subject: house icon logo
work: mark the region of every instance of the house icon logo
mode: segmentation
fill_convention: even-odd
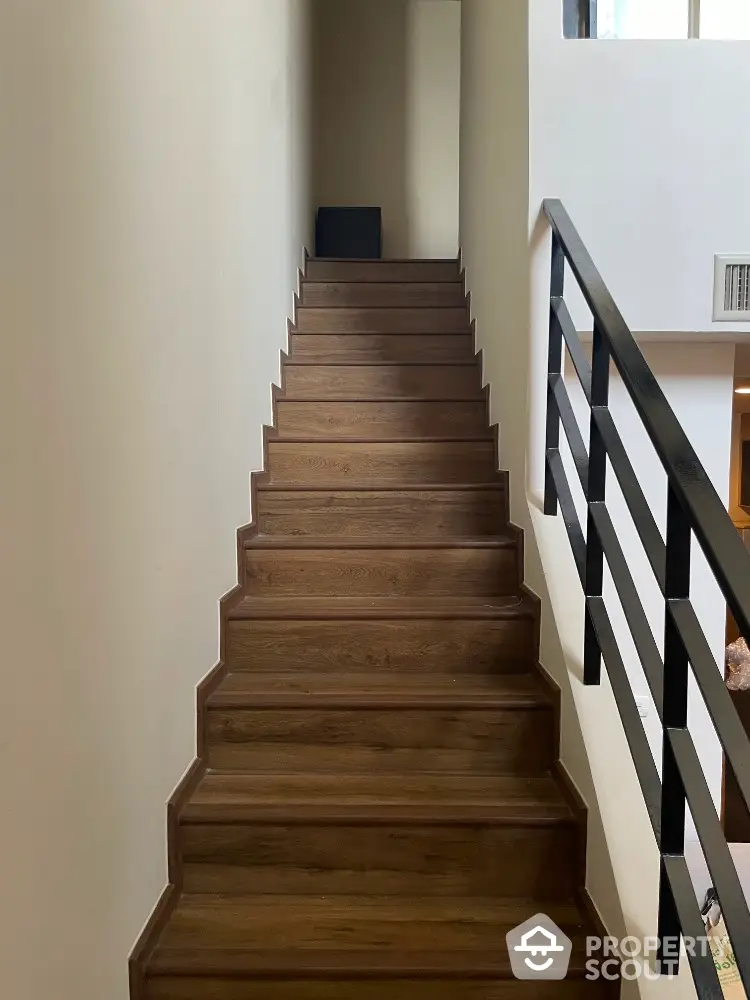
[[[547,915],[539,913],[507,933],[506,940],[513,974],[516,978],[524,980],[560,980],[565,978],[569,965],[572,947],[572,942]]]

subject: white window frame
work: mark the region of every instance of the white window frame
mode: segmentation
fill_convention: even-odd
[[[689,4],[689,14],[688,39],[700,39],[701,0],[688,0]]]
[[[565,37],[589,37],[588,32],[589,19],[595,24],[596,18],[596,0],[573,0],[564,0]],[[688,6],[688,39],[701,39],[701,0],[685,0]],[[659,0],[654,0],[655,4]]]

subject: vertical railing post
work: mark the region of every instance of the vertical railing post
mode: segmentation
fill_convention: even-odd
[[[596,419],[596,407],[608,407],[609,396],[610,354],[608,346],[600,328],[595,323],[593,337],[591,393],[591,412],[589,442],[589,461],[587,486],[588,514],[587,522],[585,591],[586,597],[603,597],[604,552],[592,513],[592,504],[603,504],[605,500],[607,453]],[[584,646],[584,685],[595,685],[601,682],[601,651],[587,603],[585,619]]]
[[[674,945],[680,934],[679,919],[663,859],[669,856],[684,856],[686,803],[685,790],[669,737],[670,730],[687,728],[689,663],[686,648],[669,612],[669,601],[689,598],[690,582],[691,530],[682,507],[670,484],[668,488],[665,577],[665,610],[663,700],[663,736],[660,852],[662,857],[660,872],[658,936],[661,942],[670,938],[672,947],[668,953],[661,949],[661,972],[675,975],[678,966],[677,949]]]
[[[554,300],[563,296],[565,262],[564,251],[554,231],[552,238],[550,291],[549,320],[548,363],[546,425],[545,452],[545,480],[544,511],[545,515],[556,515],[558,510],[558,500],[548,459],[549,449],[559,449],[560,427],[560,418],[550,383],[550,376],[562,374],[563,344],[562,331],[553,307]]]

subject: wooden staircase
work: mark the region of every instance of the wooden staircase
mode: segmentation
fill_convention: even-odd
[[[170,886],[131,959],[133,1000],[564,1000],[601,994],[601,987],[584,979],[583,936],[597,932],[584,892],[585,817],[557,762],[557,697],[537,664],[538,608],[521,584],[522,538],[508,522],[506,475],[497,472],[496,434],[492,431],[461,278],[455,261],[309,261],[283,367],[282,389],[274,393],[275,427],[266,429],[266,471],[253,476],[255,524],[240,533],[240,586],[222,605],[222,662],[199,691],[199,757],[169,805]],[[540,911],[546,912],[575,940],[571,972],[564,982],[521,982],[511,977],[505,932]]]

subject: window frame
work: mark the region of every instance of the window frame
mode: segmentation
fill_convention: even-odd
[[[597,39],[597,0],[563,0],[564,38]],[[686,0],[688,7],[688,39],[700,39],[701,7],[701,0]]]

